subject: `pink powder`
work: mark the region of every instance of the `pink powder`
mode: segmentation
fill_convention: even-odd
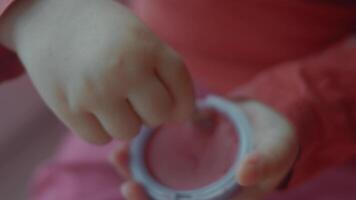
[[[176,124],[163,127],[155,131],[148,142],[145,150],[146,154],[146,165],[151,175],[160,183],[173,189],[182,190],[189,190],[202,187],[212,183],[222,177],[231,167],[234,163],[238,146],[238,140],[235,134],[235,130],[231,123],[227,120],[220,117],[214,121],[216,126],[209,132],[203,132],[193,128],[190,124]]]

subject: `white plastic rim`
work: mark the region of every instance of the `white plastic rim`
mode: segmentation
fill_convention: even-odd
[[[133,174],[133,178],[144,187],[153,200],[221,200],[228,199],[231,195],[237,191],[239,186],[238,181],[236,181],[236,169],[243,158],[249,153],[252,148],[251,127],[246,116],[240,108],[236,105],[237,104],[220,97],[211,95],[204,99],[205,100],[198,101],[198,109],[212,109],[225,116],[231,120],[235,127],[237,136],[239,139],[239,148],[237,149],[235,162],[224,176],[215,182],[200,188],[192,190],[175,190],[165,186],[158,182],[151,176],[146,167],[144,159],[144,152],[146,143],[153,132],[153,130],[144,127],[141,132],[133,141],[130,151],[131,160],[130,165]]]

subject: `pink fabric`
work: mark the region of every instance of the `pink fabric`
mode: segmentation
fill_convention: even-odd
[[[0,47],[0,83],[3,81],[13,78],[23,73],[23,68],[19,60],[15,54],[1,46]],[[0,15],[1,17],[4,13],[10,6],[15,0],[0,0]]]
[[[80,199],[91,200],[124,200],[119,193],[118,187],[122,180],[115,173],[106,159],[107,156],[115,146],[115,143],[102,147],[96,147],[85,143],[75,137],[71,132],[68,137],[57,156],[57,157],[42,166],[35,175],[34,183],[32,187],[30,200],[76,200]],[[356,192],[354,189],[356,182],[356,160],[352,162],[336,168],[330,169],[302,185],[291,190],[282,192],[276,192],[266,199],[269,200],[297,200],[301,199],[308,200],[341,200],[350,200],[356,198]]]
[[[214,91],[228,92],[234,89],[242,83],[246,83],[252,80],[257,74],[273,68],[281,63],[300,59],[325,49],[353,33],[356,22],[356,7],[324,4],[322,0],[315,3],[310,0],[227,0],[223,2],[215,0],[133,0],[133,7],[138,16],[161,38],[176,49],[183,57],[192,74],[194,79],[202,83]]]
[[[355,74],[355,43],[349,41],[341,48],[333,46],[353,33],[356,22],[356,8],[330,5],[303,0],[240,0],[228,0],[223,3],[213,0],[135,0],[134,7],[136,12],[148,26],[182,55],[191,71],[194,78],[215,91],[227,93],[237,88],[241,89],[241,96],[260,100],[273,106],[291,119],[297,127],[302,146],[301,157],[296,166],[292,182],[299,183],[318,175],[322,169],[343,163],[355,156],[355,123],[356,119]],[[49,200],[64,199],[85,199],[92,200],[115,199],[116,187],[120,182],[105,160],[113,145],[104,148],[87,145],[71,138],[51,164],[39,171],[32,198]],[[21,68],[16,56],[5,50],[0,51],[1,68],[0,79],[9,78],[20,73]],[[3,0],[0,4],[0,11],[4,11],[13,1]],[[353,172],[346,172],[350,178],[354,177]],[[326,49],[332,49],[325,54],[320,54]],[[350,189],[350,194],[356,195]]]
[[[266,200],[354,200],[356,197],[355,184],[356,186],[356,160],[339,167],[335,168],[329,169],[318,176],[307,182],[303,185],[292,190],[281,192],[277,192],[273,194],[266,198]]]
[[[44,164],[34,175],[33,185],[31,186],[30,199],[33,200],[76,200],[80,199],[93,200],[122,200],[118,187],[121,182],[121,180],[108,161],[108,156],[113,150],[117,144],[112,143],[103,147],[100,147],[88,144],[75,137],[73,133],[70,133],[70,136],[64,142],[54,159]]]
[[[0,83],[6,80],[8,80],[16,77],[22,74],[24,70],[19,60],[16,55],[12,52],[6,49],[0,45]]]

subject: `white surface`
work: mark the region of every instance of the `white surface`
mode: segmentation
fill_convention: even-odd
[[[36,93],[27,77],[21,77],[23,78],[0,85],[0,200],[19,200],[26,199],[26,189],[28,184],[28,180],[31,176],[34,169],[40,162],[49,157],[60,140],[61,135],[64,131],[64,128],[46,107]]]

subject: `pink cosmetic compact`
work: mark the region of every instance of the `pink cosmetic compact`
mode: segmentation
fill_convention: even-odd
[[[242,160],[252,148],[251,138],[250,134],[251,130],[247,117],[245,115],[236,104],[220,97],[211,95],[197,102],[198,108],[202,111],[207,110],[215,112],[217,117],[208,124],[207,128],[199,130],[192,128],[191,123],[179,124],[170,124],[154,129],[144,128],[138,136],[133,140],[130,151],[131,157],[130,165],[134,179],[142,185],[153,200],[222,200],[227,199],[237,192],[239,188],[238,180],[236,178],[236,170]]]

